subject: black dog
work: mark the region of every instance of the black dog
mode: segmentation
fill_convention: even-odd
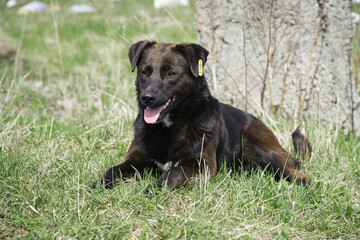
[[[202,172],[207,172],[213,177],[223,164],[236,168],[242,165],[256,165],[273,171],[276,177],[283,176],[302,184],[308,184],[309,178],[298,171],[299,164],[298,160],[283,149],[270,129],[255,117],[243,111],[219,102],[211,95],[205,79],[202,75],[202,66],[206,63],[208,51],[199,45],[190,43],[178,44],[158,43],[150,41],[141,41],[129,47],[129,55],[132,71],[137,67],[136,87],[139,112],[135,121],[135,135],[123,163],[109,168],[97,182],[108,188],[112,188],[118,178],[126,179],[148,168],[160,169],[163,173],[156,183],[157,188],[161,188],[166,182],[170,188],[181,183],[187,183],[190,179],[199,177]],[[297,149],[303,150],[303,141],[297,145]]]

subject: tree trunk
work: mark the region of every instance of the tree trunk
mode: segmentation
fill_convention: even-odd
[[[209,83],[215,96],[221,100],[237,106],[255,114],[269,112],[273,113],[286,114],[298,120],[305,115],[314,115],[330,123],[335,127],[342,125],[360,136],[360,99],[355,90],[355,85],[351,75],[351,64],[350,57],[352,45],[351,0],[226,0],[195,0],[196,11],[195,22],[198,33],[199,43],[205,46],[210,52],[209,59],[205,71]]]

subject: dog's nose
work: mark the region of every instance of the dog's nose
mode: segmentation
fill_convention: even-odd
[[[156,100],[156,96],[157,97],[154,93],[148,92],[144,92],[143,94],[142,92],[141,99],[144,105],[149,106],[153,104]]]

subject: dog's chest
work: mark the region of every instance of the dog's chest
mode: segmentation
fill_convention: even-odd
[[[174,162],[175,160],[187,155],[191,145],[191,143],[196,140],[187,136],[186,129],[180,126],[168,128],[160,125],[150,127],[148,125],[145,129],[145,133],[143,137],[143,141],[145,148],[147,157],[150,159],[156,159],[160,163],[167,166],[171,164],[166,165],[167,162]]]
[[[196,144],[199,142],[201,143],[201,136],[199,139],[195,138],[193,134],[189,137],[188,129],[179,125],[168,128],[161,125],[155,126],[147,126],[145,129],[145,133],[143,139],[147,157],[147,159],[161,171],[167,171],[175,167],[179,166],[183,159],[187,159],[194,154],[192,152],[200,152],[201,147],[199,146],[202,144]],[[197,148],[194,150],[195,146]]]
[[[154,159],[149,159],[149,161],[156,165],[158,169],[162,171],[163,172],[167,171],[174,167],[177,167],[179,165],[179,161],[178,161],[174,163],[173,161],[163,162],[158,161]]]

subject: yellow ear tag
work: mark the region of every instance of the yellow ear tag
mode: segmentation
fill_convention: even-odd
[[[198,64],[198,73],[199,71],[198,75],[201,76],[203,75],[203,70],[202,59],[199,59]]]

